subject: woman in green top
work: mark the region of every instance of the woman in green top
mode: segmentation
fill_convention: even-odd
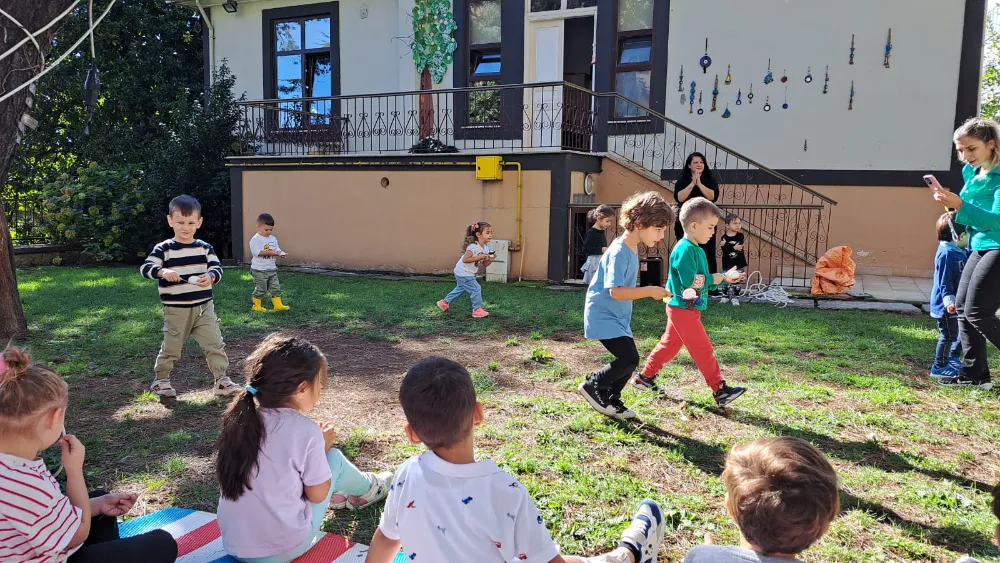
[[[964,123],[954,134],[954,143],[959,157],[965,164],[963,171],[964,185],[958,195],[945,189],[935,180],[930,181],[934,199],[947,207],[957,210],[956,221],[966,226],[971,234],[970,247],[972,251],[963,273],[956,295],[961,340],[965,356],[959,375],[938,380],[944,385],[967,385],[987,389],[993,388],[987,361],[987,340],[1000,349],[1000,319],[996,318],[1000,305],[1000,167],[1000,126],[992,120],[973,118]]]

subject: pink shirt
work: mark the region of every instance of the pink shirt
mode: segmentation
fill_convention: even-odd
[[[82,510],[72,505],[69,498],[61,493],[59,486],[41,459],[29,460],[0,453],[0,561],[16,561],[24,563],[60,563],[65,561],[74,550],[67,550],[67,546],[81,524]]]
[[[312,504],[304,497],[304,487],[322,484],[333,477],[327,460],[323,435],[318,425],[294,409],[281,408],[277,409],[257,409],[266,427],[266,435],[259,454],[257,474],[251,479],[251,490],[246,490],[236,502],[220,497],[217,516],[225,550],[236,557],[255,558],[276,555],[293,550],[304,542],[311,531]]]

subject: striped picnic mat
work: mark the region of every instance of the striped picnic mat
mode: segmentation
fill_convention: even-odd
[[[169,508],[122,523],[119,528],[121,537],[130,537],[157,529],[162,529],[168,532],[178,541],[178,563],[239,563],[224,551],[220,531],[215,514],[187,509]],[[345,537],[321,532],[321,537],[307,553],[295,560],[296,563],[363,563],[367,555],[368,547],[362,544],[355,544]],[[394,559],[394,563],[403,563],[406,557],[401,553]]]

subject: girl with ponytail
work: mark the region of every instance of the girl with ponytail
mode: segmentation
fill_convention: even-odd
[[[272,334],[259,345],[245,362],[246,384],[243,391],[234,398],[223,418],[218,444],[216,471],[221,490],[218,512],[218,521],[226,551],[241,561],[249,563],[286,563],[304,554],[315,542],[328,507],[358,509],[387,497],[392,472],[376,474],[360,472],[335,446],[336,432],[330,424],[323,422],[317,424],[305,416],[318,402],[327,371],[327,360],[317,347],[301,338]]]

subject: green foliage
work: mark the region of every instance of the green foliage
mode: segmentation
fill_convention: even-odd
[[[101,71],[102,89],[86,136],[86,114],[82,103],[83,85],[91,60],[87,43],[41,80],[32,115],[40,122],[15,155],[3,193],[39,198],[58,206],[48,207],[43,228],[55,242],[76,241],[99,260],[131,260],[149,251],[152,245],[170,235],[165,219],[167,201],[183,192],[195,196],[203,204],[205,222],[198,236],[214,245],[219,256],[230,257],[229,179],[224,157],[237,154],[239,147],[234,133],[239,115],[232,90],[235,81],[225,64],[217,71],[211,91],[206,91],[202,44],[202,23],[195,9],[158,0],[123,0],[111,11],[95,32],[97,64]],[[55,44],[68,44],[83,34],[88,25],[85,9],[66,19],[56,34]],[[65,188],[74,190],[72,201],[58,200]],[[146,212],[136,213],[138,203]],[[58,217],[47,216],[54,209]]]
[[[434,82],[439,84],[443,79],[448,67],[453,61],[453,54],[458,46],[453,34],[457,28],[451,8],[451,3],[447,0],[417,0],[412,12],[413,26],[413,40],[411,46],[414,62],[418,72],[428,69]]]
[[[554,357],[552,353],[548,349],[546,346],[536,346],[531,353],[530,359],[536,363],[545,364],[552,360]]]
[[[982,117],[996,119],[1000,110],[1000,68],[1000,26],[988,16],[987,23],[986,36],[982,75],[980,100],[981,104],[980,111]],[[991,11],[991,15],[995,12]]]

